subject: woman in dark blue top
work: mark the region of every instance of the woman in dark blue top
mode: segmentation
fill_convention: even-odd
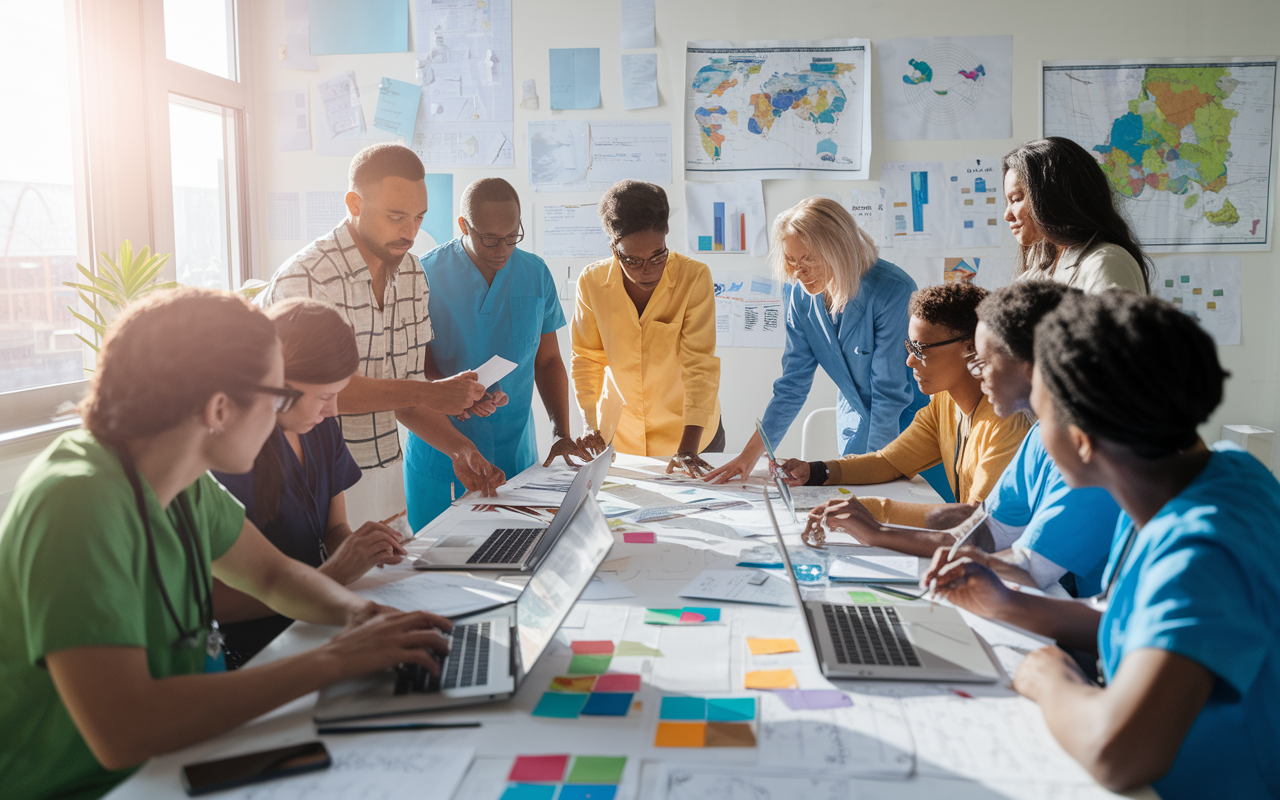
[[[277,424],[249,473],[238,475],[215,473],[215,477],[245,506],[246,515],[276,547],[290,557],[319,569],[341,584],[350,584],[377,564],[397,563],[404,554],[398,533],[381,522],[367,522],[354,532],[348,524],[343,493],[360,479],[361,472],[348,450],[336,418],[338,396],[358,367],[359,356],[354,335],[336,310],[318,301],[298,297],[272,306],[267,312],[282,343],[286,386],[302,393],[295,403],[277,415]],[[224,623],[228,668],[239,667],[285,629],[293,620],[275,613],[257,600],[215,581],[214,601],[217,618]]]

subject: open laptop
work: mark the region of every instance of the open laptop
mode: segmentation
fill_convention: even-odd
[[[419,570],[491,570],[528,571],[536,568],[566,527],[570,518],[586,497],[595,497],[604,481],[613,458],[614,451],[611,445],[598,456],[579,468],[550,524],[534,520],[491,519],[463,522],[438,538],[413,564]]]
[[[777,460],[770,440],[763,428],[762,421],[757,419],[756,424],[757,430],[767,454],[770,466],[770,474],[779,493],[790,514],[793,521],[799,521],[796,514],[794,500],[789,486],[784,479],[780,464]]]
[[[567,615],[609,552],[615,539],[595,499],[584,496],[578,506],[569,512],[564,529],[514,602],[454,619],[450,653],[441,664],[441,677],[436,681],[419,665],[411,665],[336,684],[322,691],[313,716],[319,724],[501,701],[512,697],[544,652]]]
[[[766,488],[765,502],[788,579],[808,626],[822,672],[828,678],[987,683],[995,683],[1000,677],[998,670],[980,641],[955,608],[941,605],[849,604],[803,600],[787,549]]]

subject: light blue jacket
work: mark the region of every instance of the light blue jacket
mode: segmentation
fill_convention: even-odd
[[[837,436],[841,455],[860,454],[880,449],[897,437],[929,399],[919,391],[906,364],[904,341],[907,337],[909,298],[916,288],[915,281],[896,265],[881,259],[863,276],[858,292],[842,311],[833,315],[826,310],[822,296],[809,296],[797,282],[787,286],[787,334],[782,363],[783,375],[774,383],[773,396],[762,419],[765,432],[775,444],[781,441],[809,395],[816,366],[821,366],[837,386]]]

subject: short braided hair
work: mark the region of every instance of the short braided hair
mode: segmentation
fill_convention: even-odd
[[[1019,361],[1030,363],[1034,361],[1035,326],[1050,312],[1058,307],[1063,298],[1071,294],[1081,294],[1080,290],[1055,281],[1039,280],[1022,280],[993,291],[977,307],[977,316],[1004,346],[1008,353]]]
[[[1190,447],[1197,441],[1197,429],[1220,403],[1227,373],[1221,368],[1213,340],[1194,319],[1159,298],[1114,289],[1099,295],[1070,295],[1036,327],[1034,361],[1063,421],[1073,424],[1086,433],[1127,447],[1140,457],[1150,459],[1165,457]]]
[[[966,282],[956,282],[930,285],[913,293],[909,304],[909,314],[927,323],[939,325],[967,337],[973,337],[977,324],[977,307],[988,294],[986,289]]]

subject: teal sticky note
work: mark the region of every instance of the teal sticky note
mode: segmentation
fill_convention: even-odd
[[[562,788],[557,800],[614,800],[618,789],[617,785],[585,784],[578,785],[566,784]]]
[[[698,241],[698,251],[709,251],[713,250],[713,236],[699,236]]]
[[[712,607],[686,607],[682,610],[686,613],[694,613],[702,616],[706,622],[719,622],[721,614],[721,609]]]
[[[741,698],[711,698],[707,700],[706,720],[711,721],[730,721],[734,722],[755,720],[756,708],[755,699],[751,697]]]
[[[532,713],[532,716],[560,718],[577,718],[590,696],[584,693],[568,693],[546,692]]]
[[[548,785],[526,784],[517,783],[509,785],[502,795],[500,800],[550,800],[554,797],[557,786],[553,784]]]
[[[1218,289],[1214,289],[1212,293],[1213,296],[1218,297],[1224,296],[1224,290]]]
[[[409,139],[413,137],[422,89],[420,85],[383,77],[379,85],[379,95],[373,122],[374,127]]]
[[[455,219],[453,203],[453,174],[426,174],[425,179],[428,198],[428,208],[420,227],[430,235],[434,241],[432,247],[443,244],[453,239],[455,235]]]
[[[663,696],[660,711],[660,720],[701,721],[707,719],[707,699],[698,697],[674,696]]]
[[[552,109],[588,109],[600,107],[599,48],[549,49],[550,67],[550,101]]]
[[[333,55],[375,53],[401,53],[409,50],[408,23],[408,0],[362,0],[358,4],[346,0],[310,0],[308,5],[310,54],[315,55]]]
[[[1190,281],[1190,276],[1186,275],[1182,275],[1184,276],[1181,276],[1181,283],[1189,283]]]
[[[682,609],[646,609],[644,621],[647,624],[675,624],[679,623]]]

